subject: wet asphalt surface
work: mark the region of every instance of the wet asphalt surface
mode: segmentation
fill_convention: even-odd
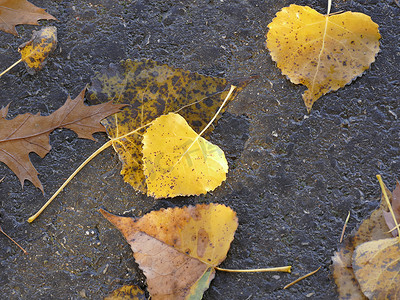
[[[310,6],[322,13],[326,12],[326,1],[263,1],[259,0],[205,1],[134,1],[96,0],[90,1],[32,0],[33,4],[47,9],[60,22],[40,22],[58,27],[59,45],[41,72],[33,76],[29,75],[21,64],[0,79],[0,107],[10,103],[9,118],[25,112],[49,114],[61,106],[69,94],[75,98],[94,74],[111,63],[117,63],[121,60],[147,58],[208,75],[236,78],[258,74],[259,78],[241,93],[218,123],[211,140],[225,151],[230,168],[226,182],[212,193],[196,197],[183,197],[158,201],[136,193],[119,175],[121,165],[113,149],[107,149],[82,170],[38,220],[29,225],[26,221],[80,164],[88,156],[107,140],[106,134],[96,134],[97,142],[79,139],[69,130],[56,130],[50,136],[51,151],[43,160],[35,154],[30,155],[45,189],[44,195],[28,181],[22,190],[18,179],[4,164],[0,164],[0,178],[6,177],[0,185],[0,226],[30,252],[27,256],[0,234],[0,296],[11,299],[100,299],[121,285],[133,283],[145,288],[145,278],[135,263],[129,246],[118,231],[97,212],[100,207],[117,214],[140,216],[149,211],[163,207],[215,202],[226,204],[238,212],[239,226],[227,258],[221,266],[227,268],[254,268],[293,265],[293,274],[233,274],[218,272],[203,299],[336,299],[337,295],[330,271],[331,257],[337,246],[344,220],[351,211],[348,233],[377,206],[380,193],[375,175],[380,173],[391,190],[400,171],[399,138],[400,131],[399,22],[400,8],[392,1],[335,1],[332,11],[348,10],[366,13],[378,24],[382,36],[380,53],[372,67],[350,85],[317,101],[308,116],[301,95],[305,87],[293,85],[280,73],[264,47],[267,26],[278,10],[293,3]],[[20,37],[0,32],[0,65],[3,70],[20,57],[16,47],[29,39],[34,26],[17,26]],[[321,271],[284,291],[282,286],[321,266]]]

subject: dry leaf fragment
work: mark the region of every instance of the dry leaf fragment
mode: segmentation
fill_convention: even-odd
[[[92,100],[102,102],[114,99],[119,103],[130,104],[119,113],[103,120],[102,124],[106,127],[110,139],[114,139],[113,146],[123,164],[121,174],[126,182],[130,183],[134,188],[144,193],[148,192],[143,171],[142,148],[142,137],[146,128],[153,120],[162,115],[171,112],[179,113],[197,133],[201,132],[218,110],[228,93],[231,84],[237,86],[229,101],[233,100],[236,95],[253,79],[251,78],[239,80],[231,83],[224,79],[202,75],[149,60],[139,61],[126,60],[117,65],[112,65],[107,69],[96,75],[89,90]],[[205,133],[204,138],[212,131],[211,127]],[[135,131],[135,134],[126,135]]]
[[[0,0],[0,30],[16,35],[18,35],[14,25],[23,24],[39,25],[37,21],[41,19],[47,19],[56,20],[56,18],[49,14],[43,9],[37,7],[29,2],[25,0]]]
[[[400,299],[400,245],[397,238],[390,238],[388,239],[381,239],[364,243],[357,247],[353,255],[353,269],[362,291],[370,299]]]
[[[135,259],[146,276],[149,292],[152,299],[201,299],[203,293],[208,287],[210,282],[215,276],[215,267],[225,259],[238,224],[236,213],[227,206],[216,204],[201,204],[194,207],[172,208],[151,212],[139,219],[135,219],[127,217],[119,217],[102,210],[102,214],[121,231],[133,250]]]
[[[49,135],[55,128],[65,128],[73,130],[79,137],[94,140],[92,135],[96,132],[105,132],[104,127],[99,123],[102,119],[114,113],[118,112],[123,105],[114,105],[111,102],[93,106],[88,106],[84,105],[84,100],[85,88],[73,101],[69,96],[64,105],[52,114],[47,116],[33,115],[29,113],[19,115],[13,119],[7,121],[8,106],[4,107],[0,110],[0,161],[5,163],[18,177],[23,187],[24,180],[29,180],[43,192],[43,187],[38,177],[38,173],[32,164],[29,158],[29,153],[34,152],[43,158],[51,149],[49,142]]]
[[[33,31],[32,39],[19,46],[19,51],[21,54],[21,60],[25,63],[28,73],[32,75],[37,71],[41,70],[45,62],[45,60],[50,53],[55,50],[57,43],[57,28],[52,26],[45,27],[38,31]]]
[[[360,245],[369,241],[389,238],[392,236],[388,232],[388,228],[384,219],[383,214],[387,207],[386,203],[382,196],[380,207],[376,210],[372,212],[371,216],[363,221],[356,232],[355,232],[349,237],[344,240],[344,244],[342,244],[332,258],[333,264],[333,274],[337,288],[338,286],[339,299],[344,300],[362,300],[366,298],[362,292],[354,274],[352,262],[353,258],[354,249]],[[390,191],[386,189],[386,191],[390,198],[392,197]]]
[[[143,137],[143,152],[144,172],[146,179],[148,194],[156,198],[171,197],[182,195],[197,195],[205,193],[218,187],[226,178],[226,174],[228,170],[228,165],[223,151],[217,146],[200,137],[187,123],[185,119],[178,114],[171,113],[162,116],[153,121]]]
[[[104,298],[104,300],[146,300],[145,294],[143,290],[141,290],[138,286],[134,285],[127,285],[119,288],[113,291],[112,294]]]
[[[323,95],[331,91],[335,91],[349,83],[355,78],[359,76],[370,66],[379,50],[379,43],[380,35],[378,29],[378,25],[373,22],[370,17],[362,13],[348,12],[332,15],[323,15],[307,6],[292,5],[282,9],[268,26],[269,30],[267,37],[267,46],[273,59],[284,75],[288,76],[292,83],[306,85],[308,89],[303,95],[304,102],[309,112],[315,101]]]

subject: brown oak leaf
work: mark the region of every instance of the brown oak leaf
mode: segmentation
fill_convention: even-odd
[[[32,164],[29,158],[29,153],[34,152],[42,158],[50,151],[51,147],[49,143],[49,134],[57,128],[65,128],[73,130],[79,137],[94,140],[92,134],[99,132],[105,132],[105,128],[99,122],[106,117],[119,111],[124,105],[117,105],[110,102],[102,104],[90,106],[84,105],[85,88],[81,92],[73,101],[69,96],[64,105],[50,115],[42,117],[39,113],[35,115],[28,113],[19,115],[13,119],[9,120],[6,119],[9,105],[0,109],[0,161],[5,163],[18,177],[23,187],[24,180],[29,180],[43,192],[43,187],[38,177],[38,173]]]
[[[36,6],[26,0],[0,0],[0,30],[11,34],[18,35],[15,26],[19,24],[24,24],[39,25],[37,21],[41,19],[49,19],[56,20],[56,18],[44,11],[44,9],[36,7]]]

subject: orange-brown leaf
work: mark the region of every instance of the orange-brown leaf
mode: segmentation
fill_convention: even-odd
[[[135,259],[147,278],[148,289],[152,299],[199,299],[215,275],[215,267],[225,259],[238,224],[236,214],[232,209],[223,205],[215,204],[201,204],[194,207],[172,208],[152,212],[139,219],[135,219],[127,217],[119,217],[102,210],[102,214],[121,231],[133,250]]]
[[[49,14],[43,9],[37,7],[31,3],[25,0],[0,0],[0,30],[16,35],[18,35],[15,26],[19,24],[24,24],[39,25],[37,21],[41,19],[49,19],[56,20],[56,18]]]
[[[39,114],[33,115],[29,113],[19,115],[13,119],[7,121],[8,106],[4,107],[0,110],[0,161],[5,163],[18,177],[23,187],[24,180],[28,180],[43,191],[43,187],[38,177],[38,173],[32,164],[29,158],[29,153],[34,152],[43,158],[51,149],[49,142],[49,135],[55,128],[67,128],[76,132],[79,138],[94,139],[92,135],[96,132],[105,132],[104,127],[99,123],[102,119],[114,113],[118,112],[123,105],[114,105],[111,102],[93,106],[88,106],[84,105],[84,99],[85,89],[73,100],[69,97],[64,105],[50,115],[46,116],[42,116]]]

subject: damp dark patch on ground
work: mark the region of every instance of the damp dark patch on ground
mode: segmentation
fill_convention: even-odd
[[[301,97],[304,88],[292,84],[280,73],[264,47],[267,28],[276,12],[294,1],[231,0],[227,1],[117,1],[113,0],[71,1],[31,0],[35,5],[46,8],[60,22],[40,22],[57,26],[59,43],[44,69],[34,76],[29,75],[21,64],[0,79],[0,107],[10,103],[9,118],[25,112],[49,114],[61,106],[69,95],[76,97],[96,71],[120,60],[148,58],[203,74],[224,77],[231,79],[258,74],[259,78],[241,93],[218,124],[211,139],[227,153],[230,169],[226,182],[213,192],[203,196],[157,201],[137,193],[121,179],[119,159],[112,149],[106,150],[85,167],[38,220],[29,225],[26,221],[80,164],[88,156],[107,140],[105,134],[96,134],[97,142],[79,139],[69,130],[57,130],[50,135],[51,151],[43,160],[34,154],[30,155],[45,189],[44,195],[27,181],[23,190],[18,179],[4,164],[0,165],[0,178],[6,177],[0,185],[0,226],[30,252],[27,256],[0,234],[0,294],[10,299],[100,299],[121,285],[133,283],[145,287],[145,278],[136,265],[129,247],[120,234],[97,211],[101,207],[113,213],[138,216],[157,208],[190,204],[216,202],[228,205],[237,212],[240,224],[227,257],[222,266],[228,268],[254,268],[293,265],[293,274],[233,274],[218,272],[203,299],[335,299],[337,295],[330,270],[331,258],[337,246],[344,220],[350,210],[349,232],[377,206],[381,193],[374,175],[381,174],[391,190],[400,171],[399,138],[400,133],[398,34],[400,9],[394,1],[335,1],[332,11],[348,10],[366,13],[378,24],[382,36],[380,53],[371,68],[351,84],[318,100],[308,115]],[[18,26],[20,38],[0,32],[0,65],[3,70],[19,58],[17,47],[29,39],[34,26]],[[319,267],[323,267],[318,273],[286,290],[282,290],[283,285]],[[308,5],[322,13],[326,12],[326,1],[302,1],[295,4]]]

